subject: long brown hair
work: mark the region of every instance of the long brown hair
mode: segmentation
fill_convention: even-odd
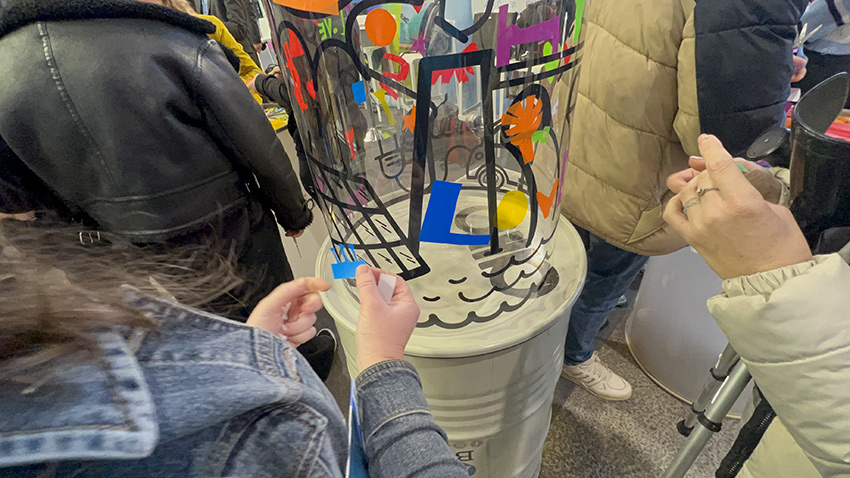
[[[191,3],[186,0],[161,0],[163,5],[169,8],[193,15],[197,13]]]
[[[174,298],[184,304],[201,307],[242,284],[235,273],[233,257],[223,257],[210,245],[178,248],[164,253],[153,247],[139,247],[102,232],[83,232],[67,225],[42,219],[31,222],[0,220],[0,382],[10,379],[29,380],[48,371],[57,359],[91,359],[96,350],[94,336],[96,332],[117,326],[152,327],[152,323],[126,302],[119,288],[123,284],[131,285],[150,295]]]

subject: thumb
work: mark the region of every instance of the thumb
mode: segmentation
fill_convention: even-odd
[[[365,265],[360,265],[356,271],[356,285],[360,294],[361,302],[364,300],[371,300],[379,294],[375,277],[370,267]]]
[[[706,164],[706,168],[713,185],[718,188],[721,196],[727,199],[747,193],[754,189],[737,166],[733,158],[714,135],[701,135],[699,139],[699,147]]]
[[[284,306],[288,303],[301,296],[311,293],[330,290],[331,286],[328,282],[319,278],[311,277],[309,278],[300,278],[280,285],[258,303],[254,311],[259,313],[270,312]]]

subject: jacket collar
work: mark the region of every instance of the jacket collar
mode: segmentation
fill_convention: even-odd
[[[136,459],[146,457],[154,450],[159,438],[159,429],[156,419],[154,403],[140,366],[123,336],[114,332],[105,332],[98,335],[97,340],[102,353],[96,361],[59,370],[31,390],[15,385],[0,387],[0,403],[4,404],[0,425],[0,467],[19,466],[48,461],[106,459]]]
[[[132,0],[7,0],[5,7],[0,8],[0,38],[26,25],[41,21],[74,20],[116,18],[133,18],[155,20],[168,23],[201,34],[210,34],[215,32],[215,26],[211,23],[184,13],[164,7]]]

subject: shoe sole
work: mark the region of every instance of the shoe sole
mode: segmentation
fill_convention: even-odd
[[[328,337],[333,340],[333,345],[334,343],[333,350],[334,354],[336,353],[338,346],[338,341],[336,335],[328,328],[323,328],[317,332],[316,337],[317,337],[323,332],[327,332],[326,336],[330,336]]]
[[[611,401],[623,401],[627,400],[631,397],[633,393],[633,389],[629,391],[628,395],[624,397],[616,397],[616,398],[600,394],[590,388],[581,381],[577,381],[570,377],[565,375],[561,375],[562,378],[566,379],[579,386],[588,392],[597,397],[604,400]]]

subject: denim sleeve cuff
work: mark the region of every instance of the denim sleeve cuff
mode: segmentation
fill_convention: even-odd
[[[356,378],[357,400],[359,417],[364,443],[368,442],[370,437],[384,425],[396,418],[418,413],[431,415],[430,410],[424,397],[422,386],[415,368],[408,363],[400,360],[392,360],[378,363],[367,369]]]

